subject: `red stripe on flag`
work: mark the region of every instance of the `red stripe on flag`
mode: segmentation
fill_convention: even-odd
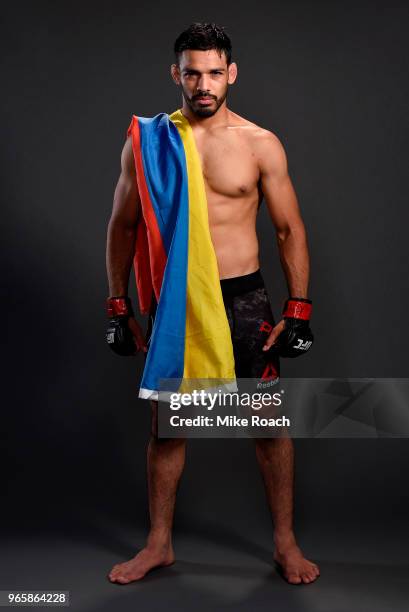
[[[134,156],[138,187],[142,208],[142,215],[139,215],[137,230],[136,248],[134,258],[134,267],[141,313],[146,314],[150,308],[152,286],[158,302],[167,258],[163,242],[145,178],[141,152],[140,133],[138,118],[133,114],[131,123],[127,131],[127,137],[132,133],[132,144]]]

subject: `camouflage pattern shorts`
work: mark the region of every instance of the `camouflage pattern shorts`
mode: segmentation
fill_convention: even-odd
[[[241,276],[220,280],[227,317],[230,328],[234,353],[236,378],[251,378],[262,384],[263,388],[277,383],[280,375],[280,362],[274,346],[267,351],[263,351],[262,348],[275,323],[268,294],[260,271]]]

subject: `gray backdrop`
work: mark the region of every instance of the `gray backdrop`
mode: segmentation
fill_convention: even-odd
[[[4,231],[2,265],[3,309],[3,532],[10,545],[4,549],[6,570],[0,588],[67,588],[77,593],[77,608],[105,610],[100,594],[109,599],[115,587],[104,581],[103,572],[142,546],[147,525],[145,454],[149,431],[149,403],[137,398],[143,358],[117,358],[105,344],[107,281],[105,267],[105,240],[113,193],[120,169],[120,154],[132,114],[149,116],[178,109],[182,101],[169,73],[174,38],[193,21],[214,21],[227,27],[240,74],[227,99],[232,110],[276,133],[283,143],[308,234],[311,257],[310,295],[314,305],[312,327],[317,341],[306,358],[282,363],[282,376],[357,377],[407,377],[408,229],[407,165],[408,159],[407,2],[254,2],[235,6],[213,1],[198,5],[184,1],[177,3],[19,3],[8,7],[3,25],[3,73],[1,163]],[[356,603],[340,604],[344,586],[363,570],[361,565],[341,580],[337,569],[356,553],[356,563],[384,564],[407,569],[408,455],[407,440],[311,440],[296,440],[296,527],[307,555],[326,565],[333,580],[327,603],[299,600],[285,583],[286,605],[299,609],[360,609],[360,583],[345,590],[356,595]],[[269,591],[241,592],[234,582],[230,586],[237,599],[222,601],[233,572],[210,571],[223,543],[232,554],[232,566],[242,553],[265,561],[271,558],[271,525],[251,440],[191,440],[178,499],[175,528],[185,560],[168,583],[168,591],[151,588],[162,585],[159,572],[145,583],[148,595],[144,609],[156,609],[165,597],[177,607],[234,605],[236,610],[271,604]],[[274,229],[263,204],[258,220],[261,266],[277,318],[287,287],[279,262]],[[201,577],[213,574],[214,590],[185,583],[173,600],[168,595],[185,575]],[[382,609],[390,581],[375,578],[379,591],[369,609]],[[65,546],[72,559],[60,576],[55,556]],[[47,537],[61,544],[45,554]],[[123,608],[136,602],[121,592]],[[323,577],[307,593],[329,584]],[[131,295],[136,299],[133,272],[130,279]],[[78,568],[87,550],[91,560]],[[208,550],[208,569],[201,565]],[[201,560],[189,567],[195,553]]]

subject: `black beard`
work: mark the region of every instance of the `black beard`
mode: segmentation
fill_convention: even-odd
[[[227,88],[224,94],[221,98],[215,98],[216,103],[216,107],[213,111],[211,108],[204,107],[200,108],[195,108],[193,105],[194,103],[191,98],[188,97],[183,89],[181,85],[182,94],[187,104],[194,115],[198,117],[205,118],[213,116],[216,113],[227,97]]]

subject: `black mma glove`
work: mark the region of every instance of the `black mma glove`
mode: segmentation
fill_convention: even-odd
[[[130,298],[126,296],[110,297],[107,300],[107,314],[109,318],[109,322],[106,334],[106,340],[112,350],[119,355],[126,356],[135,355],[136,349],[133,335],[128,325],[128,319],[134,315]]]
[[[313,343],[314,337],[311,331],[309,324],[312,308],[312,301],[305,298],[292,297],[286,300],[283,309],[283,317],[285,321],[285,327],[276,340],[274,344],[277,348],[280,356],[293,358],[302,355],[308,351]]]

